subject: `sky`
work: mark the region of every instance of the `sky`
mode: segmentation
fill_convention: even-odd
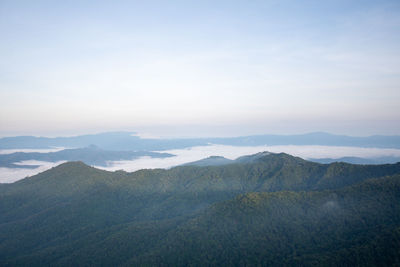
[[[340,1],[150,1],[12,1],[0,0],[0,135],[65,135],[120,130],[126,130],[158,135],[185,136],[231,136],[269,133],[288,134],[322,131],[349,135],[400,134],[400,1]]]

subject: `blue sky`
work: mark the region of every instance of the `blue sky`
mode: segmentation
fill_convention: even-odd
[[[235,135],[269,133],[297,133],[319,131],[357,135],[380,134],[400,134],[400,5],[398,1],[8,1],[0,0],[0,134],[67,134],[116,130],[135,130],[174,135]]]

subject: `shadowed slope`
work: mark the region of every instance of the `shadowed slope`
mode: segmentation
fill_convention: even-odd
[[[111,172],[96,169],[88,166],[81,162],[70,162],[62,164],[38,175],[0,187],[0,265],[28,264],[32,265],[55,264],[68,265],[72,262],[87,265],[108,261],[110,265],[126,263],[161,263],[151,261],[164,254],[169,244],[180,251],[176,243],[192,244],[193,239],[177,241],[182,237],[181,230],[196,239],[207,235],[210,225],[203,220],[207,217],[215,221],[215,231],[222,231],[221,239],[204,243],[204,248],[210,256],[208,249],[213,250],[214,245],[225,246],[224,230],[219,226],[221,222],[225,223],[235,216],[244,217],[237,222],[252,231],[249,214],[252,210],[262,217],[253,217],[263,225],[274,223],[283,236],[279,246],[284,246],[289,239],[284,239],[285,227],[293,227],[297,229],[297,224],[284,226],[286,221],[296,223],[295,218],[284,210],[292,205],[296,211],[299,205],[310,205],[318,199],[328,200],[332,192],[316,192],[316,190],[340,188],[360,182],[370,178],[400,173],[400,164],[367,166],[337,163],[328,165],[313,163],[285,154],[266,154],[255,156],[243,163],[207,167],[185,166],[168,169],[143,170],[131,173],[119,171]],[[259,200],[263,203],[265,199],[278,199],[285,208],[272,217],[251,203]],[[376,196],[392,200],[394,189],[384,186],[373,192]],[[193,220],[202,222],[199,232],[191,227]],[[282,190],[303,191],[313,191],[308,193],[296,192],[278,192],[271,195],[265,193]],[[384,219],[381,224],[389,224],[398,222]],[[198,250],[197,245],[190,245],[193,251]],[[382,216],[376,213],[370,214],[375,218]],[[384,212],[383,206],[377,206],[380,212]],[[251,206],[245,206],[247,197]],[[185,263],[176,258],[178,265]],[[239,242],[251,242],[244,238]],[[232,199],[233,202],[220,202]],[[365,202],[368,206],[374,202]],[[234,212],[243,210],[243,214]],[[365,190],[358,195],[362,197]],[[392,210],[388,214],[393,217]],[[250,235],[256,238],[257,234]],[[271,221],[275,217],[277,221]]]

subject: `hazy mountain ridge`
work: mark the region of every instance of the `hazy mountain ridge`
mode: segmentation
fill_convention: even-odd
[[[394,164],[400,162],[400,157],[389,156],[385,157],[378,157],[370,158],[352,157],[330,158],[309,158],[306,160],[310,161],[323,164],[340,163],[359,164],[368,165],[390,164]],[[247,159],[252,162],[252,157],[256,157],[256,155],[251,156],[246,156],[240,157],[234,160],[227,159],[223,157],[217,156],[211,156],[207,158],[196,161],[183,164],[183,166],[218,166],[230,164],[235,163],[244,163]],[[266,152],[261,152],[257,154],[265,153]]]
[[[253,163],[265,156],[269,155],[271,153],[267,152],[260,152],[253,155],[241,156],[234,160],[227,159],[223,157],[217,156],[213,156],[193,162],[191,162],[181,165],[184,166],[201,166],[199,167],[208,166],[219,166],[236,163]]]
[[[101,166],[107,166],[109,161],[130,160],[141,157],[146,156],[159,158],[172,157],[173,154],[142,151],[110,151],[101,149],[96,146],[92,145],[84,148],[66,149],[56,152],[38,153],[40,152],[17,152],[9,154],[0,154],[0,167],[17,168],[33,168],[38,166],[32,165],[15,164],[16,163],[29,160],[45,161],[49,162],[68,161],[82,161],[87,164]]]
[[[85,135],[70,137],[53,137],[55,138],[27,136],[7,137],[0,138],[0,149],[31,148],[73,147],[86,147],[92,144],[107,150],[143,150],[147,151],[175,149],[196,146],[204,146],[211,143],[215,144],[240,146],[279,145],[316,145],[339,146],[373,147],[382,148],[400,148],[400,136],[387,136],[377,135],[365,137],[359,137],[340,135],[336,135],[320,132],[295,135],[260,135],[222,138],[192,138],[158,139],[142,138],[135,136],[133,132],[111,132],[89,135]]]
[[[324,133],[312,133],[300,135],[267,135],[221,138],[195,138],[159,139],[141,138],[130,132],[111,132],[99,134],[52,138],[25,136],[0,138],[0,149],[6,149],[17,150],[16,153],[0,154],[0,167],[11,168],[15,170],[3,169],[1,181],[6,182],[12,181],[36,174],[61,161],[74,161],[81,160],[88,164],[108,168],[113,168],[114,164],[120,164],[122,169],[131,170],[155,166],[168,168],[189,162],[185,165],[214,166],[229,163],[227,160],[212,158],[193,163],[183,158],[188,155],[186,149],[191,150],[194,145],[193,158],[202,158],[195,155],[197,151],[206,150],[210,146],[216,151],[214,155],[225,156],[231,158],[246,154],[269,149],[276,152],[286,152],[295,154],[307,159],[319,154],[337,158],[313,158],[309,160],[322,163],[343,162],[358,164],[382,164],[399,162],[399,150],[395,150],[400,144],[400,136],[383,136],[355,137],[335,135]],[[148,156],[154,159],[167,157],[168,155],[155,153],[175,148],[176,160],[166,161],[157,161],[149,159],[141,162],[133,162],[141,156]],[[38,151],[42,149],[53,149],[57,147],[68,147],[62,151],[52,152]],[[24,152],[17,149],[37,149],[37,152]],[[248,152],[239,154],[241,147],[245,147]],[[13,177],[13,171],[20,168],[19,173]],[[90,146],[98,147],[96,152]],[[127,161],[122,164],[115,161]],[[332,145],[332,150],[325,148]],[[29,160],[41,162],[24,162]],[[205,158],[210,154],[203,153]],[[353,147],[337,147],[350,145]],[[250,147],[258,148],[252,151]],[[355,158],[351,155],[360,155]]]
[[[387,163],[391,164],[395,163],[400,162],[400,157],[388,156],[386,157],[377,157],[371,158],[351,157],[331,158],[314,158],[308,159],[308,160],[320,163],[327,164],[335,162],[344,162],[354,164],[387,164]]]
[[[297,263],[326,265],[327,262],[368,263],[368,253],[377,251],[372,241],[362,247],[363,240],[381,240],[378,246],[387,252],[376,255],[393,263],[398,257],[390,254],[399,247],[398,236],[400,207],[399,182],[400,164],[392,164],[368,166],[337,163],[327,165],[310,162],[285,154],[264,153],[251,156],[252,162],[207,167],[183,166],[167,169],[143,170],[131,173],[121,171],[109,172],[90,167],[80,162],[68,162],[37,175],[11,184],[0,186],[0,265],[6,265],[141,265],[227,265],[244,265],[249,264],[276,265]],[[346,256],[347,247],[362,255],[357,259]],[[320,211],[321,206],[344,215],[337,217]],[[394,176],[372,180],[367,179],[388,176]]]

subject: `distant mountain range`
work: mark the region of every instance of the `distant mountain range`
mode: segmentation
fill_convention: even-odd
[[[343,163],[321,164],[308,161],[282,153],[259,153],[240,158],[231,164],[220,166],[182,166],[169,169],[142,170],[131,173],[122,171],[110,172],[90,167],[81,162],[68,162],[37,175],[9,184],[0,184],[0,266],[9,266],[241,266],[398,266],[400,260],[400,163],[380,165],[355,165]]]
[[[115,150],[120,151],[124,150],[141,151],[153,151],[184,148],[195,146],[202,146],[210,144],[217,144],[239,146],[281,145],[314,145],[337,146],[373,147],[380,148],[400,148],[400,136],[384,136],[378,135],[366,137],[356,137],[340,135],[334,135],[326,133],[313,133],[297,135],[260,135],[239,137],[221,138],[203,138],[171,139],[144,139],[134,135],[132,132],[112,132],[90,135],[84,135],[72,137],[59,137],[53,138],[28,136],[8,137],[0,138],[0,149],[45,148],[59,147],[74,148],[86,147],[92,144],[107,150]]]
[[[325,164],[327,164],[335,162],[344,162],[354,164],[387,164],[400,162],[400,157],[388,156],[386,157],[377,157],[371,158],[351,157],[331,158],[312,158],[308,159],[308,160]]]
[[[219,156],[213,156],[197,161],[187,163],[182,165],[183,166],[220,166],[229,164],[240,163],[250,163],[270,154],[272,154],[269,152],[261,152],[253,155],[245,156],[240,157],[234,160],[232,160]]]
[[[18,164],[20,162],[32,160],[52,162],[65,161],[81,161],[90,165],[103,166],[107,166],[109,161],[130,160],[145,156],[159,158],[172,157],[173,154],[141,151],[109,151],[101,149],[94,145],[89,146],[89,147],[73,149],[66,149],[56,152],[39,153],[37,152],[17,152],[9,154],[0,154],[0,167],[17,168],[35,168],[39,166]]]
[[[183,164],[182,166],[201,166],[199,167],[206,166],[220,166],[230,164],[232,164],[236,161],[228,159],[224,157],[218,156],[210,156],[210,157],[196,161]]]
[[[144,151],[114,151],[102,149],[94,145],[87,146],[89,147],[70,149],[66,149],[55,152],[16,152],[8,154],[0,154],[0,167],[11,168],[26,168],[33,169],[38,167],[40,165],[24,164],[24,161],[29,161],[29,160],[49,162],[70,161],[81,161],[89,165],[106,167],[111,166],[113,161],[128,160],[134,160],[141,157],[146,156],[154,158],[161,158],[172,157],[176,155],[168,153],[164,153]],[[400,162],[400,157],[384,157],[370,158],[348,157],[344,157],[340,158],[313,158],[308,160],[325,164],[336,162],[343,162],[355,164],[383,164]],[[232,160],[219,156],[213,156],[193,162],[182,164],[185,166],[218,166],[236,163],[245,163],[248,161],[252,161],[258,157],[266,156],[270,152],[262,152],[254,155],[240,157],[234,160]]]
[[[355,164],[391,164],[395,163],[400,162],[400,157],[381,157],[371,158],[349,157],[342,157],[340,158],[312,158],[307,160],[311,161],[316,162],[324,164],[328,164],[336,162],[339,162]],[[244,163],[248,161],[252,161],[256,158],[264,156],[270,152],[262,152],[254,155],[248,156],[239,157],[239,158],[235,160],[231,160],[220,156],[213,156],[203,159],[196,161],[183,164],[183,166],[220,166],[229,164],[240,163]]]

